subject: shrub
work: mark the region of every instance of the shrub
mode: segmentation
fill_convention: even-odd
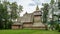
[[[60,33],[60,26],[58,30]]]

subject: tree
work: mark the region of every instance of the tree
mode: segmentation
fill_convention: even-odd
[[[45,3],[43,6],[45,7],[41,9],[43,9],[43,22],[46,26],[46,30],[47,30],[47,25],[46,25],[47,21],[47,17],[49,10],[49,4]]]
[[[49,9],[48,10],[49,4],[44,4],[43,7],[44,5],[43,12],[43,23],[47,23],[47,17]]]
[[[0,29],[4,28],[3,27],[3,15],[4,9],[2,3],[0,3]]]
[[[18,9],[19,11],[18,10],[18,14],[19,16],[22,10],[23,12],[22,8],[23,10],[23,6],[19,5]]]
[[[54,0],[51,0],[50,3],[52,6],[54,4]]]
[[[7,27],[8,20],[8,16],[7,5],[8,5],[6,0],[4,1],[2,2],[4,3],[0,3],[0,14],[1,18],[0,16],[1,19],[0,20],[2,27],[6,29]]]
[[[9,24],[8,20],[9,18],[7,17],[9,17],[7,9],[9,8],[7,8],[8,4],[7,0],[4,0],[3,3],[4,12],[3,13],[3,19],[5,20],[4,23],[4,28],[7,29],[8,27],[8,22]]]
[[[58,25],[57,23],[58,27],[57,28],[60,33],[60,24],[59,26],[60,22],[60,14],[57,15],[58,19]]]
[[[60,0],[58,0],[58,7],[60,10]]]
[[[7,0],[4,0],[2,3],[0,2],[0,29],[3,29],[4,28],[7,29],[8,28],[10,29],[13,21],[12,20],[14,20],[17,19],[18,15],[22,10],[23,7],[21,5],[18,7],[18,6],[16,2],[13,2],[11,5],[10,2],[7,1]],[[7,9],[10,9],[10,10]],[[10,10],[12,10],[10,11]],[[19,9],[18,8],[19,8]],[[18,11],[17,10],[18,10]]]
[[[60,22],[60,13],[54,15],[58,18],[58,22],[56,22],[56,31],[57,29],[60,33],[60,24],[59,26]]]
[[[16,19],[17,18],[17,14],[18,4],[17,6],[16,2],[12,2],[14,3],[10,4],[11,14],[11,19]]]
[[[54,0],[51,0],[50,5],[51,3],[52,13],[52,23],[54,19],[53,20],[54,16],[54,9],[53,5],[54,7],[53,3],[54,5]]]
[[[52,19],[50,24],[51,26],[52,31],[55,26],[53,25],[55,25],[54,22],[54,0],[51,0],[50,5],[52,10],[51,11],[52,15]]]

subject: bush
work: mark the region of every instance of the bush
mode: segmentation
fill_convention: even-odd
[[[58,30],[60,33],[60,24]]]
[[[60,33],[60,26],[58,30]]]
[[[56,24],[56,30],[60,29],[59,28],[59,24]]]

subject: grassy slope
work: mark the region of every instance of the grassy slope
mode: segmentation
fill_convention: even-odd
[[[0,34],[60,34],[60,32],[55,31],[51,31],[41,30],[0,30]]]

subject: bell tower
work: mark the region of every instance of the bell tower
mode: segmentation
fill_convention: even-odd
[[[34,12],[34,23],[40,23],[41,21],[42,12],[40,10],[38,6],[37,4],[36,9]]]
[[[38,5],[37,4],[36,9],[33,14],[34,18],[34,22],[32,27],[35,29],[45,29],[45,26],[42,22],[42,11],[40,10]]]

